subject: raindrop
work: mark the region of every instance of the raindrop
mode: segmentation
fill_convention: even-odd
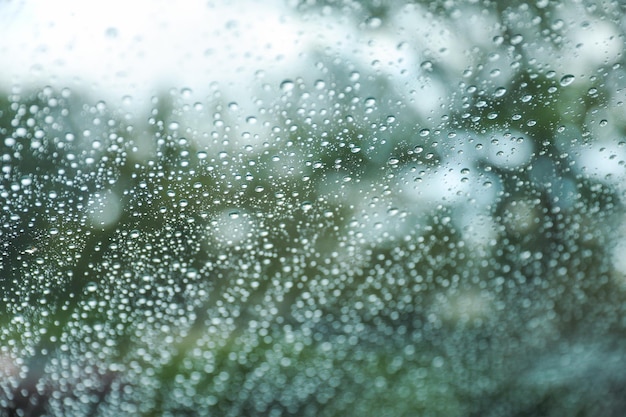
[[[365,106],[368,108],[374,107],[376,104],[376,99],[371,97],[365,100]]]
[[[367,19],[366,24],[367,24],[369,28],[374,29],[380,28],[382,24],[382,20],[380,18],[376,17],[372,17]]]
[[[524,38],[523,37],[521,34],[517,34],[513,36],[512,36],[510,41],[512,45],[518,45],[522,43]]]
[[[573,75],[569,74],[564,76],[560,79],[560,85],[564,87],[567,86],[568,86],[574,82],[575,81],[575,77]]]
[[[288,80],[284,80],[280,85],[280,89],[284,92],[289,92],[293,90],[295,86],[294,82],[292,80],[286,79]]]

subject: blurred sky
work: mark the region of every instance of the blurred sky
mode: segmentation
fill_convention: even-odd
[[[30,85],[77,88],[96,91],[113,99],[128,95],[142,96],[161,86],[208,90],[211,80],[239,86],[261,69],[269,69],[295,57],[300,49],[298,32],[300,27],[286,17],[283,2],[271,0],[262,3],[246,1],[216,3],[197,0],[178,2],[145,0],[96,2],[31,0],[0,2],[0,24],[2,28],[0,39],[0,56],[3,68],[0,72],[0,88],[7,89],[16,84],[26,87]]]

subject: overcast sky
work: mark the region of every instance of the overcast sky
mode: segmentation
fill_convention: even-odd
[[[3,68],[0,72],[0,87],[7,88],[16,85],[47,85],[94,90],[111,98],[127,95],[144,95],[161,86],[206,90],[212,81],[242,85],[260,69],[272,70],[296,58],[302,48],[299,24],[288,18],[282,2],[266,0],[261,8],[249,1],[223,2],[217,5],[198,0],[178,2],[144,0],[96,2],[31,0],[27,2],[3,2],[0,6],[0,23],[3,29],[0,38],[0,55]]]

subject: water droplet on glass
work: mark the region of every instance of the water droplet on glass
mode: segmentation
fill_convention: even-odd
[[[376,17],[372,17],[368,19],[367,19],[366,23],[368,27],[372,29],[376,29],[380,27],[382,25],[382,21],[380,18]]]
[[[422,62],[420,66],[422,70],[429,72],[431,72],[433,69],[433,64],[431,61],[427,60],[427,61]]]
[[[295,86],[294,82],[292,80],[286,79],[288,80],[284,80],[280,85],[280,89],[284,92],[289,92],[293,90]]]
[[[575,81],[575,77],[573,75],[569,74],[564,76],[560,79],[560,85],[564,87],[567,86],[568,86],[574,82]]]
[[[517,35],[512,36],[510,43],[513,45],[518,45],[523,42],[523,36],[519,34],[515,34]]]

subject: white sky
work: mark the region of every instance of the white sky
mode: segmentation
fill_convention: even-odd
[[[282,1],[264,1],[261,7],[251,1],[223,2],[219,4],[198,0],[175,2],[160,0],[112,0],[104,2],[30,0],[21,2],[0,3],[0,60],[2,67],[0,74],[0,87],[8,88],[13,84],[64,87],[74,86],[119,98],[123,95],[143,94],[161,86],[207,90],[211,81],[239,84],[260,69],[270,70],[282,61],[293,60],[301,49],[298,23],[289,20],[279,7],[284,7]]]

